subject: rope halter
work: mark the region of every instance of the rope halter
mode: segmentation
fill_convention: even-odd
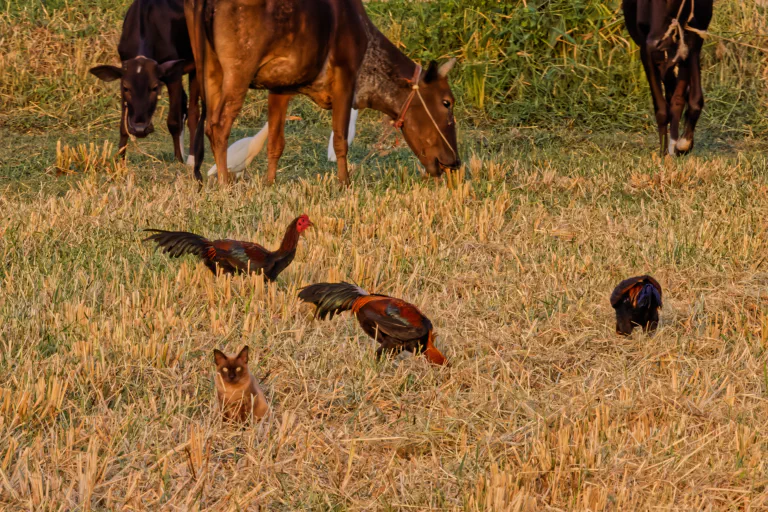
[[[419,81],[422,70],[422,65],[416,64],[414,75],[408,82],[411,86],[411,91],[400,109],[400,113],[397,118],[392,124],[396,128],[402,130],[407,112],[410,107],[415,96],[418,96],[429,118],[440,136],[450,150],[455,158],[457,157],[456,152],[445,136],[435,120],[420,92]]]

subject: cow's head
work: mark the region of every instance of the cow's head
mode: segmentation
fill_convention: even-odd
[[[121,95],[126,114],[125,122],[129,133],[140,138],[145,137],[153,131],[152,117],[156,108],[158,98],[162,85],[178,80],[183,75],[186,62],[182,60],[172,60],[159,65],[155,60],[140,56],[122,62],[122,67],[107,65],[95,66],[88,71],[105,82],[113,81],[119,79],[121,83]]]
[[[675,34],[668,34],[669,28],[674,19],[677,19],[681,4],[685,0],[649,0],[650,4],[650,24],[646,41],[647,48],[652,52],[662,52],[669,51],[677,46],[673,38]],[[687,10],[681,18],[687,20],[688,12]]]
[[[445,168],[455,169],[461,165],[458,153],[455,121],[453,111],[455,100],[447,79],[448,74],[455,64],[454,58],[439,66],[432,61],[426,71],[422,72],[419,82],[419,92],[427,107],[427,111],[418,96],[414,97],[406,113],[402,129],[405,140],[431,176],[440,176]],[[411,88],[409,84],[402,85]]]

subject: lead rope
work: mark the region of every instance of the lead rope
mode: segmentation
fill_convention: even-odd
[[[677,32],[677,37],[679,41],[678,48],[673,62],[679,62],[684,60],[688,57],[689,49],[684,39],[684,31],[687,31],[698,34],[702,39],[706,39],[710,35],[707,31],[694,28],[689,26],[690,21],[694,18],[695,0],[690,0],[690,13],[684,25],[680,23],[680,18],[687,0],[682,0],[677,16],[672,21],[663,38],[664,39],[670,36],[674,37],[674,33]]]

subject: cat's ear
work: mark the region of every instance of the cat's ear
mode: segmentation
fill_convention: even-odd
[[[242,349],[237,356],[237,360],[244,364],[247,364],[248,360],[249,351],[249,347],[247,345],[242,348]]]
[[[224,353],[217,349],[214,349],[214,357],[215,363],[217,366],[221,366],[226,363],[228,358],[227,357]]]

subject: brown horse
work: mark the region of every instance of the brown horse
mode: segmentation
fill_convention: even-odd
[[[332,109],[333,145],[337,157],[338,177],[343,184],[349,183],[347,168],[347,136],[351,108],[372,108],[390,116],[430,175],[438,176],[446,169],[460,166],[453,113],[454,98],[446,78],[455,61],[451,60],[438,67],[433,61],[424,71],[395,47],[370,21],[360,0],[185,0],[185,9],[196,65],[202,76],[203,105],[201,120],[209,116],[205,131],[211,143],[220,183],[229,182],[226,151],[231,128],[249,88],[268,90],[268,169],[265,182],[274,183],[279,159],[285,147],[284,126],[289,101],[295,94],[305,94],[323,109]],[[203,144],[199,130],[196,150],[201,153]],[[201,156],[195,160],[197,177],[202,160]]]

